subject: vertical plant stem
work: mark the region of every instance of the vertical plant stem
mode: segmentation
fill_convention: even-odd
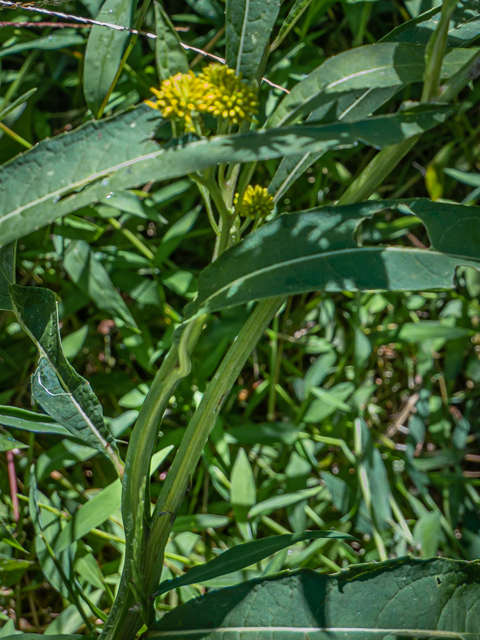
[[[439,93],[441,68],[446,48],[448,30],[450,19],[458,3],[458,0],[444,0],[439,23],[430,38],[427,45],[425,55],[425,76],[421,102],[432,102],[438,97]]]
[[[237,338],[229,349],[217,371],[209,384],[200,404],[190,422],[156,505],[153,516],[154,520],[147,545],[146,555],[149,559],[149,564],[146,568],[146,584],[148,596],[156,589],[163,562],[163,551],[174,520],[196,468],[209,435],[216,422],[223,404],[251,352],[267,327],[283,303],[284,298],[272,298],[259,303],[241,330]]]

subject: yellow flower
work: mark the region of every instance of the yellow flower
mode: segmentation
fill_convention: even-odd
[[[214,116],[225,120],[232,124],[238,125],[245,121],[251,121],[258,110],[258,99],[254,89],[241,80],[241,76],[236,76],[234,70],[220,63],[212,63],[203,69],[198,78],[209,84],[212,90],[213,96],[206,110]]]
[[[258,110],[258,101],[255,90],[242,81],[241,76],[236,76],[234,71],[226,66],[218,63],[213,63],[204,68],[197,77],[191,70],[187,73],[179,73],[163,81],[159,89],[151,88],[157,99],[156,102],[146,101],[149,106],[159,110],[164,118],[182,122],[186,132],[195,131],[201,114],[210,113],[215,117],[237,125],[244,121],[251,121]]]
[[[195,119],[200,114],[206,112],[214,97],[210,87],[204,80],[198,77],[191,71],[187,73],[179,73],[163,81],[160,86],[159,90],[153,88],[151,89],[157,98],[156,104],[147,100],[147,104],[159,110],[164,118],[183,121],[186,131],[195,131]]]
[[[252,219],[266,217],[274,208],[274,203],[273,198],[269,193],[267,189],[257,185],[255,186],[249,185],[244,194],[241,205],[238,207],[238,200],[239,194],[237,193],[235,197],[235,203],[238,213],[242,216],[248,217]]]

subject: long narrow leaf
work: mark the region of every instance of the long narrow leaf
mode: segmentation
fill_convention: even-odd
[[[281,216],[253,233],[204,270],[200,276],[198,298],[186,308],[187,314],[203,313],[263,298],[314,291],[409,290],[449,289],[453,287],[456,268],[461,265],[480,266],[480,208],[420,200],[369,202],[341,207],[325,207],[301,213]],[[431,249],[423,249],[389,246],[358,246],[354,238],[355,229],[361,221],[389,208],[415,214],[425,223],[431,240]]]
[[[172,580],[168,580],[161,583],[159,588],[155,595],[159,595],[178,587],[207,581],[232,572],[241,570],[264,559],[283,549],[300,542],[312,539],[355,539],[347,533],[331,531],[309,531],[299,533],[274,536],[241,544],[230,549],[203,565],[195,566],[183,575]]]

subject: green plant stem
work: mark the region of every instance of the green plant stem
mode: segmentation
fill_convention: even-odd
[[[0,121],[0,129],[4,131],[7,135],[21,145],[28,149],[30,149],[33,145],[27,141],[8,127]]]
[[[115,601],[101,635],[101,640],[119,640],[123,638],[131,640],[141,625],[141,618],[139,614],[128,610],[136,603],[131,586],[133,575],[134,547],[143,549],[142,540],[136,539],[136,518],[142,518],[139,526],[147,531],[150,518],[149,508],[150,498],[148,479],[150,464],[164,411],[168,402],[180,380],[190,372],[189,356],[193,350],[203,328],[205,316],[201,316],[187,327],[180,343],[173,345],[155,377],[134,428],[129,444],[127,455],[122,492],[122,511],[126,540],[125,563]],[[145,514],[145,505],[149,506]]]
[[[154,520],[149,540],[148,547],[156,556],[150,566],[160,566],[163,558],[163,548],[172,526],[171,518],[160,517],[160,513],[165,512],[176,514],[182,502],[209,435],[215,424],[223,404],[240,373],[248,357],[269,324],[284,302],[283,296],[260,302],[252,313],[228,351],[210,383],[188,427],[156,505],[153,516]],[[151,584],[152,592],[156,587],[155,580],[147,580],[147,587]]]
[[[128,229],[124,228],[120,222],[111,216],[108,220],[112,227],[121,232],[131,243],[134,246],[149,260],[152,261],[155,257],[152,251],[133,233]]]
[[[444,0],[439,22],[435,30],[432,34],[427,45],[425,55],[425,75],[421,102],[432,102],[439,96],[441,68],[446,48],[447,38],[450,19],[458,3],[458,0]]]

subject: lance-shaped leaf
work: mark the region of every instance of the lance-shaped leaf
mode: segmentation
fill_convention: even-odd
[[[211,311],[264,298],[322,290],[333,292],[338,291],[379,290],[407,291],[454,288],[455,269],[462,264],[480,267],[480,208],[420,200],[368,202],[353,205],[318,208],[296,214],[284,215],[265,225],[228,251],[203,271],[200,277],[198,298],[185,308],[188,315]],[[425,223],[431,242],[431,249],[408,248],[400,246],[358,246],[354,237],[355,231],[362,220],[386,209],[395,209],[418,216]]]
[[[130,35],[128,31],[121,31],[100,26],[95,26],[91,29],[85,53],[84,70],[83,80],[85,99],[94,116],[98,114],[118,71],[125,45]],[[96,18],[99,21],[126,27],[131,27],[132,13],[136,4],[136,0],[106,0]]]
[[[275,127],[290,124],[307,115],[324,104],[338,98],[347,92],[365,90],[373,88],[399,87],[423,80],[425,69],[425,47],[420,45],[384,42],[348,50],[327,60],[293,88],[289,95],[284,98],[269,120],[269,127]],[[445,56],[442,67],[442,78],[451,76],[475,56],[478,50],[474,49],[451,49]]]
[[[211,640],[234,638],[257,640],[372,640],[395,638],[458,640],[478,640],[480,625],[480,567],[478,563],[443,559],[421,560],[402,558],[384,562],[357,565],[333,575],[320,574],[308,569],[249,581],[231,588],[216,591],[178,606],[166,615],[145,635],[149,638]]]
[[[104,310],[115,318],[120,318],[134,330],[139,331],[136,323],[125,302],[114,286],[108,273],[88,244],[83,240],[66,241],[66,249],[62,254],[64,268],[75,283],[99,308]],[[58,252],[61,253],[60,244],[58,239],[54,242]]]
[[[270,51],[273,51],[277,49],[311,3],[311,0],[295,0],[295,1],[281,27],[277,36],[270,47]]]
[[[450,20],[447,38],[447,47],[467,46],[477,38],[480,32],[480,9],[478,0],[462,0],[457,6]],[[413,42],[426,45],[432,33],[436,28],[440,19],[441,11],[441,4],[415,18],[404,23],[395,29],[382,39],[383,41],[400,42]]]
[[[184,50],[181,45],[179,36],[162,6],[157,2],[155,2],[155,26],[157,38],[155,42],[155,49],[157,70],[160,80],[164,80],[177,73],[181,72],[183,73],[188,72],[188,61]]]
[[[0,310],[13,310],[12,304],[9,291],[9,286],[14,283],[15,275],[15,262],[16,244],[12,243],[0,248]]]
[[[247,80],[251,80],[256,77],[280,8],[280,0],[227,0],[226,13],[226,60],[229,67],[235,70],[237,75],[241,74]]]
[[[9,407],[0,405],[0,425],[36,433],[69,435],[69,431],[60,425],[55,423],[50,417],[46,415],[15,407]]]
[[[222,163],[262,161],[283,156],[342,148],[360,140],[376,147],[388,146],[432,128],[446,119],[454,110],[450,107],[435,105],[425,105],[391,115],[377,117],[353,124],[302,125],[265,131],[259,131],[190,142],[178,141],[161,146],[150,139],[159,121],[156,111],[144,106],[101,123],[90,123],[73,132],[43,142],[0,169],[0,243],[5,244],[86,205],[100,200],[112,192],[144,184],[151,180],[159,181],[178,177]]]
[[[263,539],[253,541],[238,545],[224,552],[206,564],[195,566],[186,573],[171,580],[167,580],[161,583],[156,595],[159,595],[178,587],[191,584],[204,582],[248,567],[283,549],[303,541],[314,539],[355,539],[347,533],[331,531],[308,531],[299,533],[274,536]]]
[[[40,356],[38,367],[32,377],[32,391],[36,399],[49,415],[72,434],[103,453],[111,459],[117,470],[121,474],[122,466],[113,437],[110,433],[104,421],[102,408],[89,383],[74,370],[63,354],[58,323],[57,305],[54,294],[50,290],[33,287],[23,287],[13,284],[10,289],[15,311],[24,329],[36,345]]]

